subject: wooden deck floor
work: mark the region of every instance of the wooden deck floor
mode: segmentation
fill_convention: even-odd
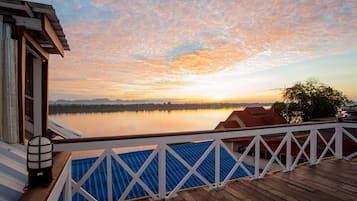
[[[263,179],[250,181],[248,180],[241,180],[228,184],[224,189],[208,191],[204,188],[200,188],[179,192],[177,197],[170,199],[172,201],[215,201],[220,200],[224,201],[247,200],[322,200],[331,200],[335,201],[342,200],[357,200],[357,161],[333,160],[327,160],[316,166],[302,166],[289,173],[280,172],[267,176]]]

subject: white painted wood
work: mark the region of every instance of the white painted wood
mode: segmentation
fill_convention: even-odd
[[[337,131],[334,133],[329,142],[329,143],[327,143],[326,139],[323,137],[319,131],[317,131],[318,137],[323,141],[325,145],[331,144],[330,143],[331,142],[332,144],[332,142],[335,138],[336,137],[336,133]],[[325,149],[329,149],[331,152],[331,153],[335,155],[335,153],[333,149],[332,150],[331,145],[327,146],[325,148]]]
[[[170,154],[171,154],[185,166],[189,171],[185,176],[189,177],[188,178],[187,180],[183,182],[183,184],[188,180],[193,173],[195,175],[208,186],[211,188],[213,187],[212,184],[208,183],[210,182],[200,174],[197,171],[197,169],[199,166],[203,161],[206,158],[210,151],[212,151],[213,147],[209,152],[206,151],[210,150],[209,149],[204,152],[204,154],[207,152],[208,153],[207,155],[203,155],[202,154],[201,158],[197,161],[193,167],[192,167],[179,155],[170,147],[168,145],[166,148]],[[205,156],[203,159],[202,155],[203,156]],[[202,158],[203,160],[199,160]],[[196,166],[197,168],[195,168]],[[188,176],[189,174],[190,176]],[[175,194],[174,192],[173,194]]]
[[[357,151],[345,157],[346,160],[350,160],[355,157],[357,156]]]
[[[236,162],[235,164],[227,175],[222,184],[222,186],[226,185],[226,184],[228,181],[232,176],[237,169],[242,163],[244,159],[247,155],[250,150],[252,149],[253,145],[255,145],[257,140],[259,140],[258,137],[259,136],[255,136],[253,140],[250,143],[246,149],[240,157]],[[223,144],[222,145],[231,155],[235,159],[236,159],[234,155],[232,155],[227,147]],[[253,177],[252,175],[249,176]]]
[[[317,129],[313,129],[311,132],[310,137],[311,135],[310,140],[310,165],[314,165],[316,164],[317,156]]]
[[[26,160],[27,158],[26,152],[13,145],[8,144],[1,141],[0,142],[0,147],[7,150],[12,153]]]
[[[348,137],[354,141],[354,143],[357,143],[357,138],[355,137],[345,129],[344,128],[342,129],[344,134],[348,136]]]
[[[263,178],[266,173],[267,172],[274,161],[274,160],[277,161],[280,166],[284,169],[286,169],[286,168],[282,163],[277,157],[285,143],[288,135],[285,135],[285,136],[275,151],[274,153],[269,146],[268,146],[263,138],[261,138],[261,141],[263,144],[268,150],[272,155],[271,159],[269,161],[263,170],[264,171],[260,174],[259,178]],[[259,156],[259,160],[260,162],[260,158]]]
[[[107,199],[108,201],[112,201],[113,200],[112,189],[112,171],[111,154],[112,156],[111,151],[111,149],[106,149],[105,151],[106,155],[106,159],[107,173]]]
[[[62,192],[62,190],[65,186],[66,182],[68,182],[68,176],[70,173],[71,163],[71,159],[70,157],[68,161],[67,161],[63,170],[58,178],[58,179],[53,188],[47,200],[49,201],[58,200]]]
[[[71,180],[73,191],[72,190],[72,195],[73,197],[74,193],[78,192],[79,193],[86,199],[89,201],[97,201],[96,198],[95,198],[89,193],[84,189],[82,187],[78,186],[76,182],[72,179],[72,182]]]
[[[136,174],[135,174],[127,164],[116,154],[112,154],[113,158],[126,170],[129,175],[130,173],[130,176],[134,178]],[[140,178],[140,176],[137,180],[137,182],[151,197],[155,199],[159,199],[157,197],[152,191]]]
[[[228,147],[225,143],[221,143],[221,145],[234,160],[235,160],[236,164],[238,163],[238,166],[236,167],[241,167],[249,177],[253,178],[253,176],[248,170],[245,166],[244,163],[239,162],[239,161],[235,155]],[[243,156],[243,155],[239,158],[243,160],[241,161],[247,162],[242,159],[245,159],[247,157],[247,153],[246,155]],[[222,183],[219,185],[222,186]],[[228,176],[227,178],[229,179]],[[234,169],[233,167],[232,169]],[[234,173],[233,171],[232,173]]]
[[[158,158],[159,172],[159,199],[164,199],[166,196],[166,148],[164,144],[159,144],[159,154]]]
[[[66,139],[80,138],[83,134],[81,131],[71,128],[65,125],[50,118],[48,118],[48,129],[52,131],[58,135]]]
[[[311,164],[318,164],[327,151],[330,151],[336,155],[337,151],[332,150],[331,146],[333,141],[338,142],[337,138],[339,131],[336,127],[340,127],[341,132],[349,137],[356,142],[356,138],[345,129],[341,125],[355,127],[355,125],[350,124],[328,123],[330,124],[308,125],[288,127],[284,127],[278,132],[275,128],[271,128],[251,130],[245,130],[214,133],[208,133],[179,136],[169,136],[120,140],[95,142],[96,146],[93,142],[83,143],[68,143],[61,147],[57,147],[58,150],[68,147],[70,150],[77,147],[89,145],[96,148],[106,145],[109,145],[106,152],[99,157],[107,157],[107,166],[110,167],[108,153],[128,172],[132,179],[124,193],[121,195],[120,200],[124,200],[137,182],[154,199],[172,198],[183,185],[192,175],[196,175],[200,179],[210,188],[224,186],[239,166],[252,178],[263,178],[273,161],[277,161],[285,170],[289,171],[294,169],[303,154],[309,160]],[[148,158],[135,174],[126,163],[116,154],[110,148],[123,147],[134,145],[153,145],[158,145]],[[195,164],[192,167],[167,144],[178,142],[187,142],[194,141],[194,139],[214,140],[208,148]],[[189,171],[176,186],[173,191],[166,197],[166,174],[165,170],[166,156],[166,150],[186,167]],[[159,195],[154,194],[150,188],[140,179],[141,175],[157,154],[159,161]],[[221,139],[237,137],[240,136],[246,137],[249,136],[255,136],[242,155],[237,159]],[[215,182],[212,184],[205,178],[197,172],[197,169],[213,149],[215,149]],[[220,148],[221,146],[229,153],[236,162],[224,180],[220,183],[219,174],[220,163],[219,156]],[[286,130],[286,134],[275,151],[272,150],[261,136],[274,133],[283,133]],[[73,189],[73,193],[78,192],[89,200],[93,200],[88,192],[84,190],[81,186],[97,167],[99,165],[93,165],[78,184],[72,181]],[[260,144],[261,142],[272,155],[269,161],[264,168],[261,174],[259,170],[260,152]],[[253,176],[244,165],[243,162],[248,153],[253,148],[253,144],[255,147],[255,172]],[[292,131],[311,131],[302,146],[297,140]],[[318,130],[325,128],[335,128],[336,132],[328,142]],[[282,164],[278,157],[279,152],[286,143],[287,165]],[[320,158],[317,159],[317,142],[318,136],[324,142],[325,148]],[[300,150],[294,162],[292,161],[291,152],[291,145],[292,139]],[[310,156],[304,151],[309,144],[312,151]],[[357,152],[346,157],[351,158],[356,156]],[[111,173],[107,172],[108,178],[112,178]],[[109,179],[108,184],[112,185],[111,179]],[[111,172],[111,167],[106,170]],[[94,162],[99,164],[101,160]],[[84,147],[79,147],[80,151]]]
[[[284,169],[285,169],[285,166],[284,165],[278,157],[277,157],[281,149],[285,143],[286,141],[286,136],[288,135],[285,135],[283,139],[279,145],[276,151],[274,153],[269,146],[262,137],[261,140],[261,141],[264,146],[265,146],[272,156],[271,158],[274,159],[271,161],[277,161],[280,166]]]
[[[286,167],[285,171],[291,171],[292,160],[291,147],[292,134],[293,135],[290,131],[287,134],[286,149]]]
[[[83,176],[78,182],[78,185],[81,186],[82,186],[95,170],[100,164],[102,162],[106,155],[106,153],[104,150],[101,155],[98,158],[93,164],[87,172]]]
[[[3,35],[2,33],[3,40],[1,40],[2,50],[2,67],[0,71],[2,71],[2,76],[3,84],[2,88],[3,90],[1,96],[3,97],[2,101],[2,123],[3,121],[2,130],[2,140],[8,143],[19,143],[18,130],[19,126],[18,117],[18,88],[17,77],[18,79],[17,60],[17,41],[12,39],[11,38],[12,30],[10,24],[4,23],[2,29],[3,27]]]
[[[65,185],[63,191],[63,200],[66,201],[72,201],[72,171],[71,158],[71,156],[69,160],[70,162],[68,168],[67,180],[66,181],[64,185]]]
[[[24,193],[25,182],[24,182],[21,180],[8,174],[2,173],[0,170],[0,176],[1,180],[0,181],[0,185],[6,186],[6,187],[11,189],[19,193],[20,194]]]
[[[293,135],[292,137],[299,148],[300,150],[297,156],[298,157],[296,157],[291,169],[294,169],[296,166],[301,157],[302,154],[304,154],[307,160],[308,159],[310,162],[310,156],[307,155],[305,151],[305,150],[307,146],[310,142],[311,136],[311,132],[308,137],[305,141],[302,147]]]
[[[218,188],[220,185],[220,170],[221,172],[220,167],[220,146],[222,142],[220,139],[218,139],[215,147],[215,188]]]
[[[259,171],[260,164],[259,166],[260,158],[260,142],[262,139],[260,135],[259,136],[258,134],[257,139],[255,142],[255,150],[254,155],[255,153],[254,157],[255,159],[254,165],[255,167],[254,178],[259,178],[260,170]]]
[[[318,159],[316,163],[319,164],[322,159],[326,154],[329,149],[334,156],[335,154],[336,153],[332,150],[331,145],[335,138],[336,134],[336,133],[332,136],[328,143],[326,142],[325,138],[323,138],[319,132],[317,132],[319,137],[320,137],[326,146],[325,147],[325,148]]]
[[[335,141],[335,158],[338,159],[343,159],[343,133],[342,128],[343,127],[339,126],[335,128],[336,130],[335,136],[336,134]]]
[[[240,137],[245,137],[270,134],[271,135],[279,135],[279,133],[288,132],[303,131],[315,129],[331,128],[335,128],[338,123],[327,123],[329,124],[308,125],[287,127],[267,128],[247,130],[231,131],[225,131],[214,133],[207,133],[189,135],[181,136],[167,136],[147,138],[142,138],[122,140],[103,141],[75,143],[77,145],[73,147],[73,143],[63,144],[56,144],[54,147],[54,151],[81,151],[98,149],[124,147],[128,147],[148,145],[155,145],[159,143],[169,144],[176,143],[190,142],[195,141],[202,141],[216,139],[224,139]]]
[[[34,132],[34,136],[41,136],[43,135],[42,130],[42,64],[40,59],[38,58],[34,58],[33,61],[33,110]]]
[[[4,164],[3,165],[8,167],[12,169],[13,170],[18,172],[24,176],[28,176],[27,175],[26,165],[24,164],[22,164],[5,156],[5,155],[0,154],[0,164]]]
[[[160,146],[157,146],[157,147],[149,156],[144,163],[140,168],[137,173],[133,176],[131,181],[125,190],[120,197],[119,200],[125,200],[128,194],[129,194],[133,187],[137,182],[140,177],[155,157],[159,151],[160,150]],[[160,155],[159,158],[160,160]]]
[[[343,123],[339,123],[337,124],[343,128],[357,128],[357,123],[349,123],[341,122]]]
[[[168,198],[171,198],[185,183],[191,176],[193,174],[194,174],[202,181],[211,188],[212,188],[212,185],[201,175],[196,171],[197,169],[200,165],[213,149],[217,143],[217,141],[214,141],[207,149],[203,154],[198,160],[192,168],[185,160],[183,160],[181,156],[180,156],[168,146],[166,146],[167,151],[169,152],[186,167],[189,171],[177,185],[173,190],[168,196]]]

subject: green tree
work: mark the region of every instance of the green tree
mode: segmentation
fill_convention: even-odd
[[[288,110],[292,112],[300,112],[304,122],[314,118],[328,117],[332,117],[336,115],[338,108],[350,102],[348,98],[341,92],[329,86],[319,82],[315,80],[308,80],[304,82],[297,82],[291,87],[283,89],[283,98],[289,101]]]
[[[277,101],[278,102],[274,102],[271,107],[273,110],[283,116],[282,114],[287,111],[287,105],[286,103]]]

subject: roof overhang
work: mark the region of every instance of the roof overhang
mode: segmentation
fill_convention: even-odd
[[[16,26],[20,26],[24,27],[29,35],[46,51],[51,54],[59,54],[64,57],[64,51],[70,49],[64,33],[59,21],[56,15],[54,8],[50,5],[30,2],[14,0],[0,0],[0,15],[8,16],[12,18]]]

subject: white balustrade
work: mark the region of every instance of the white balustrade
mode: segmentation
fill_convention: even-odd
[[[356,144],[357,138],[348,131],[349,128],[356,129],[357,124],[353,123],[343,123],[339,122],[333,123],[329,122],[327,123],[307,124],[243,129],[228,131],[209,131],[182,133],[143,136],[134,138],[124,137],[113,138],[113,137],[103,138],[73,140],[69,140],[62,142],[57,141],[54,145],[54,151],[81,151],[101,149],[104,150],[80,180],[76,183],[73,179],[69,182],[71,171],[70,165],[66,165],[64,177],[67,181],[66,183],[71,183],[72,188],[67,187],[70,185],[59,185],[59,188],[64,188],[64,200],[71,200],[71,195],[78,193],[88,200],[96,200],[95,197],[85,190],[82,186],[105,158],[107,170],[107,196],[110,201],[113,199],[112,179],[112,157],[132,178],[125,190],[120,196],[119,200],[125,200],[135,184],[139,184],[153,199],[167,199],[173,197],[182,187],[189,178],[194,175],[198,178],[210,189],[224,187],[239,167],[252,179],[263,178],[270,169],[270,167],[275,161],[285,171],[293,171],[303,157],[312,165],[319,164],[323,159],[327,153],[331,153],[336,159],[351,159],[357,155],[357,150],[348,156],[343,156],[343,137],[349,138]],[[156,147],[139,169],[137,172],[133,171],[118,154],[112,150],[118,148],[137,146],[144,146],[146,145],[156,145]],[[168,145],[178,143],[192,142],[194,141],[213,141],[208,148],[192,166],[187,162]],[[188,170],[186,174],[171,192],[167,192],[166,187],[166,154],[168,152]],[[156,156],[158,156],[158,194],[155,194],[150,187],[145,184],[140,177]],[[214,180],[213,184],[209,180],[196,171],[212,150],[215,150]],[[223,141],[230,138],[238,138],[241,137],[251,137],[251,140],[243,153],[238,157],[227,147]],[[222,181],[220,178],[220,169],[221,165],[220,152],[221,146],[235,160],[235,164],[227,175]],[[274,151],[264,139],[265,135],[274,136],[283,136],[281,142]],[[254,175],[249,171],[243,162],[246,158],[248,153],[254,151]],[[260,165],[261,159],[260,152],[263,147],[271,154],[269,161],[260,172]],[[285,164],[277,157],[285,145],[286,160]],[[297,132],[305,132],[307,135],[303,143],[297,139]],[[299,148],[296,157],[292,157],[292,146]],[[330,133],[320,132],[326,128],[334,131]],[[324,146],[322,152],[317,151],[321,144]],[[309,148],[309,154],[305,151]],[[53,190],[57,192],[58,188]]]

